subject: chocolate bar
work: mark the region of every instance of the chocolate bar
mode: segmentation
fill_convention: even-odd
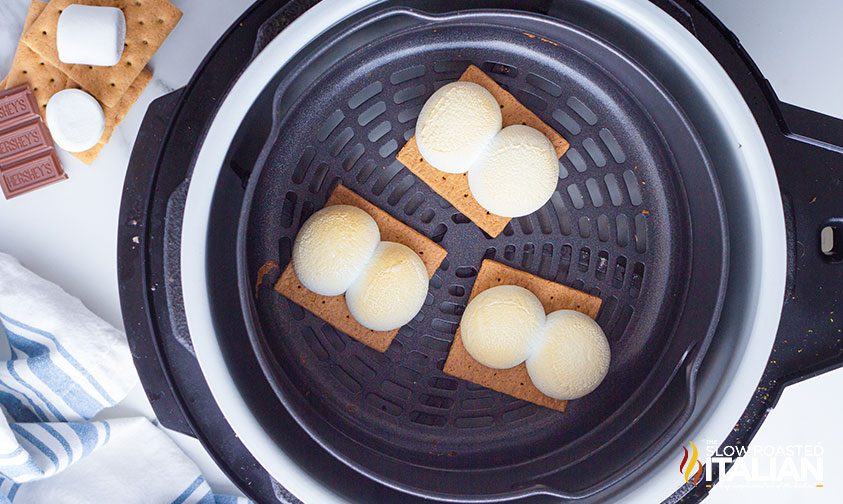
[[[11,128],[22,122],[30,120],[34,112],[37,111],[37,104],[33,94],[27,86],[19,86],[0,93],[0,124],[2,128]]]
[[[67,178],[58,159],[53,141],[47,128],[42,120],[33,94],[29,86],[19,86],[0,93],[0,188],[7,200],[44,186]]]

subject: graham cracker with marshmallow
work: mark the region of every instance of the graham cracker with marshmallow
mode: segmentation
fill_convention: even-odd
[[[564,309],[580,311],[592,318],[596,318],[602,304],[602,299],[491,260],[485,259],[482,263],[470,295],[469,302],[482,292],[490,288],[501,285],[516,285],[527,289],[537,296],[547,313]],[[541,406],[565,412],[567,401],[550,398],[541,392],[533,385],[524,363],[509,369],[492,369],[477,362],[466,350],[461,340],[461,334],[458,326],[450,351],[443,369],[444,373]]]
[[[490,236],[495,237],[501,233],[511,218],[499,216],[491,213],[481,206],[472,195],[469,189],[467,173],[457,174],[446,173],[435,168],[424,160],[418,148],[414,135],[398,153],[397,159],[412,172]],[[558,133],[476,66],[470,65],[458,80],[479,84],[490,92],[501,106],[502,122],[503,127],[518,124],[530,126],[542,132],[551,142],[559,158],[569,149],[569,143]]]
[[[79,84],[81,88],[96,97],[104,106],[115,107],[139,75],[183,15],[169,0],[52,0],[32,25],[25,32],[21,40],[46,61],[65,73],[69,79]],[[56,35],[58,20],[62,10],[72,4],[115,7],[122,10],[126,19],[126,35],[124,52],[118,64],[112,67],[64,64],[59,60],[56,45]]]
[[[43,117],[49,99],[57,92],[70,88],[82,88],[79,84],[71,80],[60,70],[48,62],[22,42],[18,46],[8,75],[0,89],[6,89],[28,83],[32,89],[40,111]],[[87,164],[91,164],[110,139],[114,131],[127,114],[152,79],[152,73],[148,68],[144,68],[130,86],[114,107],[103,106],[105,121],[104,133],[97,145],[86,151],[71,154]],[[25,33],[48,5],[38,0],[32,0],[23,29]]]
[[[71,154],[87,164],[91,164],[96,159],[100,152],[108,142],[118,125],[122,122],[153,77],[153,73],[146,67],[132,83],[115,107],[103,107],[105,118],[105,127],[104,132],[98,143],[92,148],[82,152]]]
[[[291,260],[274,287],[276,291],[320,318],[341,332],[380,352],[385,352],[400,329],[389,331],[374,331],[363,326],[352,317],[346,304],[344,295],[334,296],[324,296],[314,293],[303,286],[297,278]],[[388,241],[400,243],[414,250],[425,264],[430,279],[436,271],[447,254],[446,250],[434,242],[342,185],[338,185],[324,206],[339,205],[351,205],[366,211],[377,223],[382,241]]]

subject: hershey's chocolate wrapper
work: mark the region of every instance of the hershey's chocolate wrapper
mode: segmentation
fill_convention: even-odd
[[[52,138],[38,111],[37,103],[29,86],[23,85],[0,93],[0,188],[7,199],[23,194],[44,186],[67,178],[58,159]]]

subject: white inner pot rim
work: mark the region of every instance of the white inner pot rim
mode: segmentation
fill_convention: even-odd
[[[279,448],[251,413],[228,370],[215,330],[208,296],[207,239],[212,198],[224,158],[236,132],[251,105],[281,67],[304,46],[333,25],[379,0],[324,0],[302,15],[273,40],[244,71],[223,102],[200,149],[190,184],[184,215],[181,258],[183,294],[187,321],[198,361],[212,393],[222,412],[241,441],[272,477],[305,502],[343,501],[340,496],[304,471]],[[750,111],[734,84],[717,62],[691,34],[666,14],[646,0],[585,0],[619,16],[669,49],[705,91],[734,139],[734,146],[743,163],[740,167],[755,190],[755,227],[759,269],[756,307],[743,353],[734,357],[733,371],[716,404],[711,404],[707,418],[694,429],[693,439],[724,440],[732,430],[755,390],[773,343],[780,318],[785,279],[786,251],[783,212],[776,175],[767,147]],[[648,475],[648,481],[622,500],[641,502],[660,502],[682,485],[674,461],[666,459]]]

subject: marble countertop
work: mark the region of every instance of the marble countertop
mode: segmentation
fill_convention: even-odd
[[[70,179],[10,201],[0,198],[0,249],[19,258],[28,268],[65,288],[107,321],[122,328],[116,270],[116,230],[122,187],[131,149],[147,107],[153,99],[185,84],[215,41],[253,0],[172,0],[184,13],[183,19],[150,62],[155,77],[93,165],[87,166],[64,152],[59,155]],[[843,52],[828,49],[843,47],[843,32],[836,27],[843,15],[843,2],[832,0],[794,2],[787,0],[708,0],[704,1],[738,35],[772,83],[780,97],[795,104],[843,118]],[[823,443],[826,449],[826,480],[843,473],[843,460],[836,455],[843,450],[843,432],[838,428],[843,418],[843,408],[838,401],[824,404],[822,415],[805,415],[806,411],[819,404],[820,398],[838,397],[843,384],[843,369],[787,389],[778,406],[771,413],[754,442],[794,444]],[[748,489],[715,487],[708,501],[717,504],[751,499],[768,502],[838,502],[843,492],[843,481],[828,481],[825,489]],[[9,69],[29,0],[1,0],[0,5],[0,79]],[[172,438],[195,460],[215,491],[232,494],[238,492],[194,439],[171,431]],[[155,417],[139,384],[121,404],[102,413],[107,417],[139,415]]]

